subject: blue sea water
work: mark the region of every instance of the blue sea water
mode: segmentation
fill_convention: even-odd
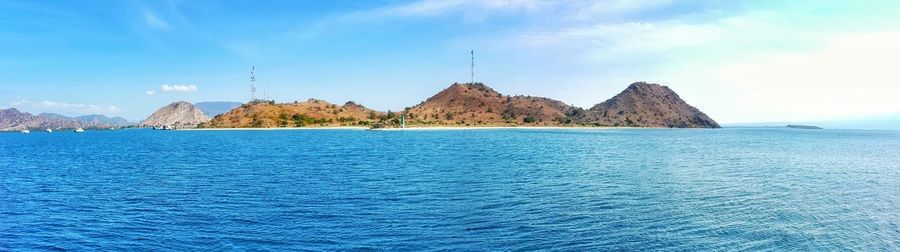
[[[136,130],[10,134],[0,134],[0,250],[339,250],[786,250],[900,250],[900,132],[737,128],[718,129],[600,129],[564,130],[537,129],[428,131],[294,130],[286,131],[166,131]]]

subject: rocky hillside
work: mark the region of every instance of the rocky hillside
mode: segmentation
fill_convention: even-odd
[[[108,123],[91,120],[86,120],[88,117],[83,120],[79,118],[75,118],[54,114],[46,113],[35,116],[28,113],[21,112],[14,108],[8,109],[0,109],[0,131],[20,131],[26,129],[72,129],[81,127],[86,129],[93,128],[107,128],[117,126],[121,126]],[[108,118],[104,116],[102,118]]]
[[[562,102],[542,97],[520,96],[506,96],[480,83],[470,84],[462,84],[456,83],[406,111],[409,117],[408,124],[413,125],[511,125],[556,125],[570,122],[567,115],[576,109]]]
[[[257,101],[242,105],[216,117],[201,126],[211,128],[241,128],[252,127],[256,128],[279,127],[306,127],[370,125],[385,118],[386,114],[369,109],[353,102],[348,102],[343,105],[332,104],[322,100],[310,99],[302,102],[284,103],[277,104],[273,102]]]
[[[202,123],[209,121],[209,118],[205,115],[197,108],[189,102],[179,101],[170,104],[159,109],[138,125],[147,127],[160,126],[166,126],[179,128],[194,127]]]
[[[626,89],[614,97],[594,106],[586,111],[580,111],[571,118],[579,123],[600,126],[656,127],[697,128],[719,128],[718,123],[696,108],[688,104],[673,91],[667,87],[656,84],[650,84],[642,82],[632,84]]]

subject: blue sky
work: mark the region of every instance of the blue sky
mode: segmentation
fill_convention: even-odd
[[[377,110],[399,110],[415,104],[454,82],[468,82],[469,49],[476,49],[476,78],[501,92],[550,97],[585,108],[613,96],[633,81],[648,81],[670,86],[689,102],[722,123],[825,120],[893,115],[900,111],[900,77],[894,63],[900,56],[900,1],[741,1],[609,0],[587,1],[496,0],[316,1],[0,1],[0,107],[15,107],[28,112],[54,112],[72,115],[101,113],[140,121],[159,107],[174,101],[245,101],[249,99],[248,77],[250,66],[256,66],[260,93],[280,102],[318,98],[337,103],[353,100]]]

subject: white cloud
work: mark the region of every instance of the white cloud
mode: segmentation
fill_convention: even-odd
[[[150,11],[145,11],[144,16],[144,21],[148,26],[159,29],[166,30],[170,29],[170,25],[166,22],[158,17],[154,12]]]
[[[521,10],[533,10],[551,2],[536,0],[422,0],[402,5],[392,6],[376,10],[375,14],[395,16],[427,16],[440,15],[463,10],[476,11],[498,11]]]
[[[705,66],[706,72],[711,73],[702,78],[679,76],[681,80],[707,83],[718,95],[699,98],[703,103],[720,105],[708,107],[724,121],[740,122],[761,121],[807,121],[840,118],[859,118],[900,112],[900,99],[895,98],[900,91],[900,78],[895,69],[894,59],[900,58],[900,31],[887,32],[849,33],[836,34],[822,40],[822,48],[807,52],[774,53],[727,64]]]
[[[586,20],[595,19],[599,17],[618,15],[622,15],[648,9],[660,7],[671,4],[674,0],[644,0],[640,1],[630,0],[607,0],[603,1],[592,1],[582,4],[586,2],[574,1],[579,4],[572,4],[576,9],[572,18],[578,20]]]
[[[45,112],[56,113],[67,115],[101,114],[107,115],[121,112],[122,110],[116,106],[112,105],[103,105],[87,104],[50,101],[46,100],[38,102],[34,102],[27,100],[20,100],[18,101],[11,101],[10,104],[18,109],[25,111],[29,111],[36,114]]]
[[[145,91],[145,95],[151,96],[155,95],[155,91],[151,90],[147,90],[149,91]]]
[[[819,19],[799,21],[792,13],[764,10],[699,17],[705,13],[640,21],[635,19],[608,19],[592,16],[606,10],[587,9],[561,14],[560,19],[581,20],[516,29],[453,41],[456,46],[463,48],[472,46],[518,60],[542,63],[534,69],[548,68],[547,72],[558,74],[559,69],[573,72],[565,77],[566,89],[580,91],[554,96],[585,107],[598,102],[599,98],[612,96],[631,81],[648,81],[670,86],[686,100],[722,123],[772,121],[808,121],[868,117],[900,112],[900,99],[893,98],[900,90],[900,75],[896,74],[891,60],[900,57],[900,27],[857,24],[844,24],[844,29],[818,25]],[[609,7],[618,13],[670,4],[662,0],[648,5]],[[597,2],[603,6],[611,2]]]
[[[554,5],[555,1],[539,0],[420,0],[402,4],[394,5],[348,13],[339,17],[335,20],[330,20],[330,22],[359,21],[366,21],[381,20],[387,18],[403,18],[430,17],[448,15],[457,15],[468,21],[482,20],[489,16],[499,13],[522,11],[536,11]]]
[[[527,50],[556,48],[567,50],[575,54],[563,58],[568,60],[599,61],[618,61],[625,57],[631,60],[640,57],[659,62],[665,57],[676,55],[681,56],[692,53],[699,54],[709,54],[713,51],[723,51],[730,57],[743,53],[751,54],[758,51],[789,50],[795,44],[815,44],[821,35],[805,31],[802,27],[791,26],[786,18],[773,13],[759,11],[700,22],[676,18],[647,22],[608,22],[600,21],[574,26],[564,26],[517,31],[497,39],[505,41],[504,46],[512,45]]]
[[[31,104],[31,101],[27,100],[20,100],[18,101],[10,101],[9,103],[10,105],[16,107],[14,106],[19,106],[27,104]]]
[[[161,91],[164,92],[193,92],[197,91],[197,86],[192,84],[190,85],[173,85],[163,84],[161,87]]]

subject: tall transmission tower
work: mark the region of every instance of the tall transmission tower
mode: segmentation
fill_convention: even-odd
[[[251,74],[250,79],[251,99],[251,101],[255,101],[256,99],[256,85],[255,70],[255,66],[252,66],[250,74]]]
[[[473,84],[475,83],[474,64],[474,50],[473,48],[470,52],[471,55],[470,68],[471,82],[469,82]]]

